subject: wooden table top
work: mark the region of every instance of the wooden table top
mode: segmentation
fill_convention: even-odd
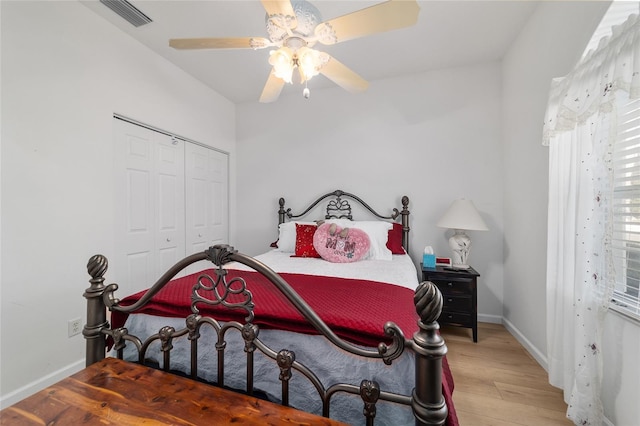
[[[90,424],[111,425],[214,425],[224,424],[245,425],[344,425],[339,422],[203,383],[147,367],[112,358],[107,358],[15,404],[0,411],[0,424],[5,425],[82,425]]]

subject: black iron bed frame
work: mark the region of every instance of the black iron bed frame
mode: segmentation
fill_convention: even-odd
[[[385,334],[393,339],[391,344],[379,343],[377,351],[364,349],[338,337],[291,287],[282,277],[262,263],[226,245],[215,245],[203,252],[190,255],[173,266],[134,305],[122,306],[115,295],[118,284],[104,285],[108,262],[103,255],[92,256],[87,264],[90,286],[83,292],[87,302],[87,323],[82,331],[86,342],[86,366],[105,358],[108,338],[112,340],[118,357],[122,358],[126,341],[136,346],[140,363],[144,363],[146,350],[152,342],[160,340],[163,356],[163,369],[169,371],[173,339],[187,336],[191,343],[191,378],[198,379],[197,345],[201,326],[206,324],[214,328],[217,334],[218,374],[217,385],[224,386],[225,333],[233,329],[238,330],[244,339],[247,362],[247,393],[253,395],[253,354],[257,349],[276,362],[280,371],[281,405],[289,405],[289,381],[293,369],[307,377],[315,387],[322,401],[323,416],[329,417],[331,396],[339,391],[360,395],[363,401],[363,413],[367,425],[373,425],[378,399],[411,406],[417,425],[443,425],[449,413],[442,394],[442,360],[448,349],[438,332],[439,326],[437,321],[442,309],[442,297],[437,287],[430,282],[422,282],[415,291],[414,302],[419,319],[419,330],[410,338],[405,338],[401,330],[391,321],[384,325]],[[321,334],[334,345],[356,356],[381,359],[389,365],[407,349],[415,352],[415,386],[410,396],[386,392],[373,380],[364,379],[359,386],[343,383],[324,388],[316,375],[296,360],[295,353],[286,349],[275,352],[258,338],[259,327],[253,323],[253,303],[250,292],[243,281],[241,291],[246,300],[241,305],[228,303],[226,299],[231,283],[226,281],[225,264],[236,262],[249,266],[266,277]],[[223,289],[222,293],[215,291],[216,300],[203,298],[198,290],[204,289],[201,278],[191,293],[192,314],[187,317],[185,328],[178,330],[165,326],[156,334],[144,340],[129,334],[125,328],[112,329],[107,319],[107,310],[133,313],[145,304],[183,269],[200,260],[208,260],[216,266],[216,278],[205,275],[206,280]],[[402,196],[402,211],[394,208],[391,215],[385,216],[379,214],[357,196],[337,189],[320,197],[300,214],[293,214],[290,208],[285,209],[285,198],[279,198],[279,223],[304,216],[323,200],[330,198],[326,207],[325,219],[340,217],[352,219],[349,199],[355,200],[379,219],[394,220],[401,216],[403,247],[408,251],[409,213],[407,196]],[[198,315],[197,303],[221,305],[230,308],[243,309],[248,313],[244,323],[232,321],[222,324],[212,318]]]

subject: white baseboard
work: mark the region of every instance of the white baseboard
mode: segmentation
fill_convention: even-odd
[[[510,332],[538,363],[548,372],[548,364],[546,355],[536,347],[508,320],[503,318],[503,323],[506,329]]]
[[[5,395],[0,396],[0,409],[3,409],[18,402],[27,397],[81,370],[85,367],[85,359],[81,359],[73,363],[46,376],[28,384],[16,390]]]
[[[519,342],[544,369],[548,372],[546,355],[532,344],[512,323],[501,316],[482,314],[478,314],[478,322],[482,322],[499,324],[503,324],[505,327]]]
[[[477,321],[480,322],[499,324],[503,324],[503,320],[502,316],[492,315],[482,314],[478,313],[480,314],[477,314]]]

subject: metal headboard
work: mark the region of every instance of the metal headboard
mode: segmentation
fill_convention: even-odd
[[[410,212],[408,209],[409,199],[406,195],[401,198],[402,206],[401,211],[394,207],[391,214],[387,216],[380,214],[371,207],[359,197],[353,194],[340,190],[335,191],[322,195],[309,205],[305,210],[298,214],[294,214],[290,208],[285,208],[285,198],[279,198],[279,208],[278,212],[279,224],[286,222],[288,220],[297,219],[305,216],[320,203],[325,199],[332,198],[327,202],[326,209],[325,219],[342,218],[353,220],[351,204],[349,202],[349,198],[357,202],[377,218],[384,220],[396,221],[399,216],[401,217],[402,231],[402,244],[407,253],[409,250],[409,218]]]

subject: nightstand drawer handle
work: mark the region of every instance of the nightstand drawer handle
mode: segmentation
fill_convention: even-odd
[[[447,298],[447,302],[451,303],[451,301],[452,303],[454,299],[452,298]]]
[[[453,287],[453,283],[452,282],[448,282],[447,285],[449,287]]]
[[[447,315],[448,320],[449,319],[453,319],[453,315],[452,314],[448,314],[450,315]]]

